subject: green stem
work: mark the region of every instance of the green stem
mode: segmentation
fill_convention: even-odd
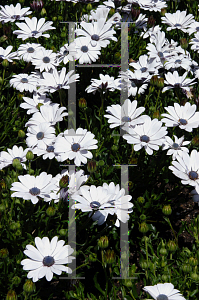
[[[155,112],[157,109],[158,102],[160,95],[160,88],[158,91],[157,99],[156,99]]]
[[[175,93],[178,99],[178,100],[180,104],[180,100],[179,95],[177,91],[177,89],[175,89]]]
[[[84,108],[84,114],[87,126],[88,130],[90,131],[90,127],[87,116],[86,111]]]
[[[146,254],[147,264],[147,268],[148,266],[148,247],[147,240],[145,237],[145,246]],[[146,277],[148,280],[148,274],[146,269]]]
[[[136,300],[131,290],[130,293],[130,294],[134,300]]]
[[[165,217],[164,218],[168,223],[169,224],[172,231],[177,244],[178,246],[178,239],[173,228],[171,223],[169,219],[170,218]]]

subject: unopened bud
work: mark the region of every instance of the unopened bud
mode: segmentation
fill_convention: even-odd
[[[150,84],[153,86],[156,86],[157,85],[158,77],[159,76],[155,75],[153,76],[152,76],[150,80]]]
[[[192,144],[195,146],[199,146],[199,135],[196,135],[192,140]]]
[[[189,259],[189,264],[192,266],[197,266],[198,265],[198,261],[197,258],[191,257]]]
[[[99,166],[101,167],[104,166],[105,162],[103,160],[99,160],[98,165]]]
[[[7,248],[3,248],[1,249],[0,250],[0,258],[7,258],[9,254],[9,253]]]
[[[162,280],[166,282],[168,281],[168,276],[165,274],[162,275]]]
[[[195,281],[198,281],[199,279],[199,275],[197,273],[194,273],[190,274],[191,279]]]
[[[18,286],[20,283],[21,282],[21,278],[17,276],[16,276],[12,278],[12,284],[16,286]]]
[[[160,250],[160,254],[164,256],[168,255],[167,254],[167,250],[165,248],[161,248]]]
[[[40,14],[41,14],[42,18],[45,14],[46,16],[46,9],[43,7]]]
[[[192,267],[188,264],[184,264],[183,266],[182,264],[182,269],[184,273],[190,273],[192,271]]]
[[[65,236],[67,233],[67,229],[61,229],[60,228],[59,233],[61,236]]]
[[[92,263],[93,262],[97,261],[97,254],[96,253],[93,253],[89,254],[89,259]]]
[[[114,250],[112,250],[108,249],[105,254],[104,257],[104,261],[108,264],[113,264],[115,261],[115,255]]]
[[[170,240],[169,240],[167,244],[167,247],[170,252],[175,252],[176,251],[178,247],[176,243],[174,242],[176,241]]]
[[[64,188],[68,187],[69,183],[69,177],[70,176],[66,175],[64,176],[60,179],[59,184],[60,188]]]
[[[90,3],[88,3],[86,8],[88,11],[92,10],[92,4]]]
[[[87,100],[86,102],[85,98],[80,98],[79,101],[79,107],[82,108],[86,108],[87,106]]]
[[[163,88],[164,86],[164,78],[158,78],[157,83],[157,87],[159,88]]]
[[[137,200],[140,204],[144,204],[145,200],[144,197],[138,197]]]
[[[9,66],[9,63],[7,59],[4,59],[2,63],[2,65],[5,69],[6,68]]]
[[[104,249],[108,247],[109,243],[108,237],[106,236],[102,236],[98,241],[98,246],[102,249]]]
[[[87,165],[87,168],[88,172],[92,173],[96,171],[97,168],[96,161],[92,160],[93,161],[89,161]]]
[[[139,226],[139,231],[143,233],[144,233],[148,232],[149,228],[147,224],[144,222],[142,222]]]
[[[22,170],[23,168],[21,164],[21,162],[19,158],[15,158],[15,160],[14,158],[12,163],[13,167],[17,169],[18,170]]]
[[[30,294],[34,292],[35,290],[35,284],[31,281],[33,280],[27,280],[23,286],[23,290],[28,294]]]
[[[183,49],[186,50],[188,47],[188,43],[186,38],[181,38],[180,40],[180,44]]]
[[[47,208],[46,213],[49,217],[50,215],[50,217],[55,215],[56,211],[57,210],[53,207],[51,206]]]
[[[29,150],[26,155],[26,159],[29,160],[33,160],[34,159],[34,155],[32,151]]]
[[[159,110],[155,111],[153,114],[153,118],[155,118],[159,119],[160,118],[160,114]]]
[[[153,27],[155,25],[156,21],[154,17],[153,16],[152,14],[148,19],[148,23],[147,21],[148,27]]]
[[[19,130],[18,133],[18,137],[23,139],[25,136],[25,132],[23,130]]]
[[[161,11],[161,16],[165,16],[166,11],[167,12],[166,8],[162,8]]]
[[[162,210],[163,214],[167,215],[171,215],[172,211],[171,206],[169,205],[165,205]]]
[[[6,300],[17,300],[17,295],[15,291],[13,290],[9,290],[6,296]]]

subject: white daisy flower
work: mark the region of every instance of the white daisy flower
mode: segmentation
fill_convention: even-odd
[[[167,29],[167,31],[169,31],[173,29],[177,29],[181,30],[186,33],[188,28],[194,21],[194,16],[191,14],[186,15],[187,13],[188,12],[184,11],[177,10],[176,12],[172,14],[170,13],[165,13],[165,16],[161,18],[162,20],[162,22],[170,26]]]
[[[168,85],[167,86],[163,88],[162,92],[164,92],[170,89],[177,88],[181,88],[187,91],[191,91],[190,90],[189,86],[193,85],[197,82],[194,82],[195,78],[191,79],[187,78],[186,80],[186,77],[188,72],[186,72],[181,76],[180,77],[177,71],[174,71],[173,74],[169,72],[166,75],[165,73],[166,80],[163,82]]]
[[[7,5],[6,4],[4,8],[1,4],[0,17],[0,22],[6,23],[9,22],[13,22],[17,20],[22,20],[26,19],[24,17],[32,13],[32,11],[29,11],[30,7],[26,8],[21,8],[21,4],[19,3],[17,3],[15,7],[12,3],[10,6]]]
[[[108,118],[108,123],[111,123],[109,128],[114,128],[120,125],[122,129],[128,131],[129,126],[133,128],[138,124],[143,124],[145,121],[145,117],[147,116],[140,116],[140,114],[144,112],[146,108],[142,107],[136,108],[137,106],[137,99],[132,102],[128,99],[127,98],[122,106],[118,104],[109,106],[107,107],[106,112],[110,114],[111,115],[104,115],[104,117]]]
[[[36,204],[42,197],[46,203],[52,200],[52,194],[55,188],[56,188],[55,181],[51,174],[47,174],[46,172],[42,172],[41,174],[35,177],[28,174],[18,176],[18,178],[20,182],[16,182],[12,183],[11,191],[15,191],[12,193],[11,197],[15,197],[22,198],[25,200],[31,200],[32,204]]]
[[[144,39],[148,37],[150,37],[150,43],[153,43],[154,39],[153,41],[153,37],[151,40],[151,36],[155,34],[160,31],[161,31],[161,27],[158,25],[156,25],[156,26],[148,28],[144,29],[146,28],[143,28],[144,32],[141,33],[141,35],[143,38]]]
[[[137,62],[135,61],[129,64],[129,66],[131,66],[136,70],[141,70],[142,73],[147,72],[149,72],[151,74],[158,74],[158,70],[161,66],[161,63],[156,61],[157,60],[153,58],[149,58],[148,55],[145,54],[140,56],[138,61]]]
[[[27,114],[31,114],[39,111],[40,110],[40,106],[45,105],[49,105],[51,104],[51,100],[50,99],[45,96],[47,95],[41,95],[36,92],[33,93],[33,98],[25,97],[23,97],[24,102],[20,104],[20,107],[24,109],[27,109]]]
[[[148,293],[156,300],[186,300],[179,291],[180,290],[174,289],[174,285],[170,283],[163,283],[165,284],[159,283],[159,284],[152,286],[145,286],[143,289],[144,291]]]
[[[199,22],[195,21],[194,22],[190,24],[187,30],[187,31],[189,34],[190,36],[192,33],[196,33],[199,32]]]
[[[59,199],[68,200],[68,195],[71,194],[76,194],[80,188],[80,186],[86,182],[88,180],[89,176],[90,175],[84,175],[84,171],[82,170],[76,171],[72,170],[70,171],[66,170],[62,170],[61,174],[57,174],[55,177],[57,181],[56,180],[56,185],[57,187],[55,191],[54,192],[53,198],[55,199],[54,201],[55,203],[59,201]],[[67,179],[68,176],[68,186],[60,189],[59,183],[60,181],[64,176]]]
[[[25,19],[25,23],[16,23],[16,25],[22,30],[16,30],[12,33],[17,34],[18,39],[19,38],[23,38],[21,39],[24,40],[31,37],[38,38],[42,36],[48,38],[51,36],[48,34],[44,34],[45,31],[55,29],[57,28],[51,26],[51,24],[54,22],[50,21],[47,21],[45,24],[45,18],[42,18],[38,20],[36,19],[38,18],[34,17],[31,19],[27,17]]]
[[[167,151],[167,155],[172,155],[172,159],[175,160],[177,155],[181,155],[181,154],[183,151],[189,153],[189,149],[185,147],[182,147],[188,145],[192,141],[184,141],[184,136],[178,139],[174,134],[175,142],[173,142],[173,141],[169,136],[165,136],[165,141],[162,146],[162,150],[165,150],[170,149]]]
[[[187,152],[182,152],[181,155],[177,155],[177,158],[176,156],[177,161],[172,161],[173,166],[169,166],[169,168],[173,173],[176,176],[181,179],[181,183],[186,185],[187,184],[188,184],[195,187],[197,193],[199,193],[199,151],[198,153],[195,149],[191,152],[190,156]]]
[[[59,162],[59,158],[58,156],[54,151],[54,145],[55,141],[56,137],[53,142],[52,141],[50,146],[46,146],[46,149],[41,149],[37,147],[33,148],[32,150],[33,154],[36,154],[38,156],[42,156],[42,157],[45,161],[47,158],[50,159],[56,158]]]
[[[165,140],[165,136],[167,133],[166,127],[162,127],[162,122],[157,119],[150,120],[152,119],[148,116],[145,116],[145,121],[143,125],[137,125],[134,129],[130,128],[128,134],[123,134],[123,138],[127,140],[127,143],[132,144],[134,145],[134,149],[135,151],[139,151],[143,146],[149,155],[153,155],[153,150],[159,150],[159,146],[162,146]]]
[[[35,65],[35,68],[40,70],[41,73],[44,70],[48,71],[51,69],[55,69],[55,68],[58,64],[56,61],[56,53],[55,53],[51,50],[47,50],[44,48],[43,48],[39,50],[41,51],[36,52],[32,58],[32,64]]]
[[[1,46],[0,49],[0,61],[5,60],[5,59],[9,61],[7,62],[12,62],[14,58],[15,59],[19,59],[17,55],[17,52],[12,52],[11,54],[11,52],[13,48],[13,46],[9,45],[11,46],[9,46],[5,49],[4,50]]]
[[[71,50],[71,54],[75,57],[76,60],[79,60],[79,64],[87,63],[91,64],[91,62],[95,62],[98,58],[98,55],[102,54],[100,52],[101,47],[98,45],[97,45],[94,47],[92,46],[90,42],[90,38],[86,37],[79,37],[81,38],[77,38],[74,40],[75,44],[75,50]]]
[[[61,161],[65,161],[67,159],[71,160],[74,159],[74,162],[76,166],[80,166],[82,161],[85,165],[87,162],[87,158],[91,159],[93,157],[92,153],[88,150],[96,149],[99,147],[96,145],[98,141],[94,138],[94,134],[93,134],[89,131],[85,130],[87,129],[78,128],[75,133],[74,129],[66,130],[65,130],[63,134],[59,135],[56,139],[55,146],[55,153],[59,154]]]
[[[58,72],[56,68],[50,72],[44,72],[42,73],[43,79],[40,80],[39,83],[41,87],[41,91],[43,90],[47,90],[51,93],[61,89],[69,89],[71,83],[78,81],[79,75],[79,74],[71,74],[75,71],[73,70],[72,70],[67,73],[66,72],[66,68],[64,67],[59,71]]]
[[[110,40],[117,41],[117,38],[112,35],[116,33],[112,28],[111,30],[112,23],[106,23],[106,19],[105,18],[101,18],[96,22],[90,23],[84,22],[84,21],[80,23],[80,26],[85,30],[80,29],[76,29],[75,31],[77,35],[78,36],[82,36],[86,37],[90,39],[91,46],[94,47],[98,45],[101,49],[103,47],[104,49],[108,45],[110,44]]]
[[[17,147],[15,144],[12,149],[7,148],[7,152],[5,151],[0,152],[0,169],[1,169],[8,166],[12,164],[14,159],[18,159],[20,161],[23,168],[26,169],[26,165],[24,164],[26,161],[27,160],[26,157],[27,152],[31,149],[27,148],[25,150],[20,146],[21,147]]]
[[[26,142],[28,146],[29,147],[34,148],[32,147],[37,147],[41,149],[46,149],[46,147],[51,145],[54,142],[55,138],[55,129],[48,123],[44,123],[34,126],[29,126],[27,135]]]
[[[122,71],[120,71],[120,73],[119,77],[122,80],[120,85],[117,86],[121,89],[125,89],[127,84],[128,92],[128,97],[132,95],[133,96],[135,96],[137,94],[143,94],[147,88],[152,75],[149,74],[149,72],[143,72],[140,70],[135,70],[133,73],[132,71],[128,69],[126,72]]]
[[[193,50],[198,52],[199,54],[199,32],[197,32],[194,36],[194,37],[195,38],[191,39],[190,44],[192,45],[191,48]]]
[[[38,125],[45,122],[51,124],[49,125],[54,125],[58,122],[62,121],[64,116],[68,116],[68,113],[63,111],[67,110],[66,109],[66,107],[60,107],[59,109],[59,104],[55,103],[53,103],[49,105],[44,105],[40,107],[40,111],[33,114],[33,115],[25,125],[27,128],[27,126]]]
[[[40,50],[45,48],[40,45],[42,44],[31,43],[27,43],[25,44],[21,44],[18,49],[17,52],[18,52],[18,56],[22,59],[27,62],[31,62],[33,57],[36,54],[34,53]]]
[[[62,240],[58,241],[58,236],[54,236],[50,243],[48,237],[43,237],[42,239],[38,237],[35,238],[35,244],[37,248],[31,245],[26,245],[26,249],[23,253],[29,257],[29,258],[21,261],[21,265],[23,265],[23,270],[30,270],[27,276],[28,278],[32,278],[33,282],[37,281],[45,276],[47,281],[51,281],[53,277],[53,273],[58,274],[56,275],[61,275],[62,271],[70,274],[72,273],[72,269],[63,265],[73,262],[72,261],[76,257],[70,256],[75,250],[69,245],[64,245],[66,241]]]
[[[32,74],[30,75],[23,73],[17,75],[13,75],[12,79],[10,81],[10,85],[12,86],[21,92],[25,91],[29,91],[31,93],[37,89],[37,80]]]
[[[164,66],[167,70],[172,69],[182,68],[183,69],[187,71],[188,71],[192,68],[191,67],[192,62],[190,58],[185,56],[186,55],[182,54],[181,55],[170,57],[168,57],[166,62],[165,62]]]
[[[180,128],[185,130],[189,132],[192,132],[193,128],[197,128],[199,125],[199,112],[196,112],[196,104],[192,105],[188,102],[186,102],[184,106],[180,106],[178,103],[174,103],[174,107],[170,106],[166,107],[164,107],[167,111],[170,114],[162,114],[163,117],[166,117],[161,120],[168,127],[172,127],[179,126]]]
[[[66,44],[60,48],[60,50],[57,54],[57,61],[59,65],[62,61],[65,65],[66,64],[70,61],[73,61],[74,60],[74,56],[70,54],[71,48],[74,52],[75,47],[75,43],[73,42],[68,45],[69,44]]]
[[[105,188],[108,192],[108,193],[112,194],[112,199],[107,202],[111,204],[115,214],[117,217],[115,224],[115,226],[120,227],[120,222],[125,223],[129,220],[129,214],[134,210],[130,209],[134,206],[133,205],[130,201],[133,197],[129,195],[125,195],[125,190],[124,188],[120,189],[119,184],[115,185],[112,181],[109,185],[106,183],[103,184],[103,188]],[[108,212],[105,208],[105,210],[99,210],[95,212],[92,218],[94,221],[98,220],[98,225],[100,225],[104,223],[107,218],[108,214]],[[91,214],[90,212],[89,217]]]
[[[97,90],[102,90],[104,94],[107,90],[114,91],[117,89],[118,89],[117,82],[117,80],[113,79],[115,78],[108,75],[99,74],[100,80],[96,79],[91,79],[92,84],[88,86],[85,90],[87,93],[91,93],[95,94]]]
[[[158,12],[161,12],[161,9],[168,7],[167,6],[166,2],[162,0],[139,0],[138,3],[141,9]]]

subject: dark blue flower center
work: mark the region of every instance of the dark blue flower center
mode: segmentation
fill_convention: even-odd
[[[190,171],[188,175],[191,180],[197,180],[198,179],[198,175],[197,172],[193,171]]]
[[[51,256],[45,256],[43,260],[43,264],[44,266],[48,266],[48,267],[52,266],[55,262],[54,258]]]
[[[34,48],[33,47],[29,47],[27,50],[28,53],[33,53],[34,52]]]
[[[98,201],[94,201],[90,203],[90,207],[94,209],[98,209],[101,205]]]
[[[38,132],[36,136],[38,140],[42,140],[44,137],[44,133],[42,132]]]
[[[48,152],[54,152],[54,146],[48,146],[46,150]]]
[[[91,37],[92,40],[98,41],[99,40],[99,36],[97,34],[93,34]]]
[[[82,46],[81,49],[81,51],[85,53],[88,52],[88,47],[86,46]]]
[[[18,20],[20,17],[20,15],[14,15],[10,18]]]
[[[141,72],[146,72],[147,70],[147,68],[146,67],[142,67],[141,70]]]
[[[165,57],[164,56],[163,52],[158,52],[158,56],[161,58]]]
[[[183,119],[179,119],[180,124],[182,125],[186,125],[187,124],[187,120]]]
[[[22,78],[21,81],[23,83],[28,83],[28,79],[26,78]]]
[[[68,55],[69,51],[68,50],[64,50],[63,53],[64,56]]]
[[[148,136],[144,135],[140,137],[140,141],[143,142],[144,142],[148,143],[150,139],[149,138]]]
[[[50,58],[46,56],[43,58],[43,62],[45,63],[49,63],[50,62]]]
[[[182,25],[178,23],[173,26],[177,27],[180,27],[181,29]]]
[[[173,143],[173,147],[174,149],[178,149],[179,147],[179,145],[177,143]]]
[[[180,64],[183,62],[179,59],[178,59],[174,62]]]
[[[35,31],[30,32],[32,33],[32,36],[34,36],[39,33],[39,32],[35,30]]]
[[[168,297],[166,295],[162,294],[160,294],[159,296],[158,294],[157,300],[168,300]]]
[[[127,116],[123,116],[125,117],[122,117],[122,122],[131,122],[131,118]]]
[[[80,149],[80,144],[76,143],[74,143],[71,147],[72,151],[75,152],[79,151]]]
[[[30,189],[29,192],[31,195],[36,196],[40,194],[40,189],[36,187],[34,187]]]

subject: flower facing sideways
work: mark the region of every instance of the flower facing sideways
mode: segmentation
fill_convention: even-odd
[[[160,283],[159,284],[152,286],[145,286],[143,289],[144,291],[148,293],[156,300],[186,300],[179,291],[180,290],[174,289],[174,288],[173,284],[169,283],[163,283],[165,284]]]
[[[21,265],[23,265],[23,270],[29,270],[27,277],[32,279],[34,283],[45,276],[47,281],[51,281],[53,277],[53,273],[58,274],[56,275],[61,275],[62,271],[71,274],[72,270],[68,267],[63,265],[73,262],[72,261],[76,257],[70,256],[74,251],[70,245],[64,245],[66,241],[62,240],[58,241],[58,236],[54,236],[50,243],[48,237],[43,237],[42,239],[38,237],[35,238],[35,243],[36,247],[30,245],[26,245],[26,250],[24,250],[24,254],[26,254],[29,258],[21,261]]]
[[[190,143],[190,141],[184,141],[184,136],[178,139],[174,134],[175,142],[173,142],[173,141],[169,136],[165,136],[165,141],[162,147],[163,150],[170,149],[167,151],[167,155],[172,155],[172,159],[175,160],[177,155],[181,155],[181,154],[183,151],[188,153],[189,152],[188,148],[184,147]]]

